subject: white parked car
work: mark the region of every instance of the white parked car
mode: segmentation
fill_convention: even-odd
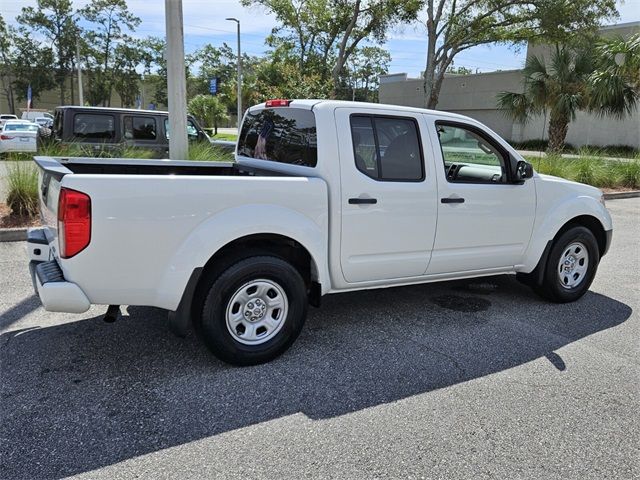
[[[41,170],[41,208],[46,227],[30,231],[28,241],[34,285],[46,310],[82,313],[93,304],[154,306],[169,310],[172,328],[183,332],[191,322],[214,354],[226,362],[243,365],[265,362],[284,352],[301,332],[309,304],[319,306],[322,295],[358,290],[512,273],[552,302],[574,302],[586,292],[611,241],[612,223],[599,189],[534,172],[532,168],[508,143],[476,120],[451,113],[388,105],[316,100],[275,100],[250,108],[244,118],[233,164],[169,161],[35,158]]]
[[[39,129],[38,125],[29,121],[19,120],[7,120],[0,130],[0,154],[11,152],[36,152],[37,148],[37,138]]]
[[[0,114],[0,127],[8,120],[17,120],[17,116],[12,114]]]
[[[34,121],[38,118],[42,118],[43,117],[53,121],[54,119],[53,115],[45,110],[40,109],[32,110],[27,111],[23,111],[21,119],[26,120]]]

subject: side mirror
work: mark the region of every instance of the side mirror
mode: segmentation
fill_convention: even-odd
[[[515,176],[516,181],[523,181],[529,178],[533,178],[533,168],[531,164],[525,161],[521,160],[517,162]]]

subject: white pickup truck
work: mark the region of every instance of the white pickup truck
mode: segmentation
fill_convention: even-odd
[[[182,333],[191,323],[217,357],[232,364],[245,365],[269,361],[286,350],[301,332],[309,303],[318,307],[324,294],[509,273],[514,273],[550,301],[567,302],[580,298],[591,285],[599,262],[611,243],[612,223],[599,189],[540,174],[494,132],[471,118],[444,112],[386,105],[318,100],[273,100],[249,109],[244,118],[233,164],[165,161],[35,157],[40,169],[41,214],[46,227],[30,231],[28,241],[34,285],[46,310],[82,313],[92,304],[156,306],[168,310],[172,328]]]

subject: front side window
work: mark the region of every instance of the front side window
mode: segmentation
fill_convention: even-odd
[[[418,126],[414,119],[406,118],[360,115],[352,115],[350,122],[356,167],[364,174],[376,180],[387,181],[421,181],[424,177],[424,170],[421,143],[420,145]]]
[[[73,132],[76,137],[83,139],[91,139],[107,141],[115,139],[115,120],[113,115],[103,114],[85,114],[81,113],[74,116]]]
[[[192,120],[187,119],[187,127],[186,127],[188,139],[191,140],[198,140],[198,130]],[[164,120],[165,131],[165,135],[166,139],[169,139],[169,133],[170,135],[169,127],[169,123],[168,118]]]
[[[268,108],[255,112],[248,112],[243,123],[238,143],[238,155],[247,157],[303,166],[315,167],[317,163],[317,142],[315,116],[313,111],[289,107],[279,107],[277,108]]]
[[[437,123],[436,127],[443,157],[446,177],[449,182],[456,183],[506,183],[506,160],[504,155],[482,135],[471,127],[442,123]]]
[[[153,117],[148,117],[137,116],[133,117],[124,117],[124,133],[125,139],[144,140],[155,140],[157,135],[156,122]]]

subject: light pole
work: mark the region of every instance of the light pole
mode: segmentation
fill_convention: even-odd
[[[77,77],[78,84],[79,100],[79,105],[84,106],[83,86],[81,69],[82,69],[80,57],[80,47],[79,40],[76,40],[76,55]],[[72,101],[73,103],[73,98]]]
[[[237,26],[237,123],[238,133],[239,133],[241,124],[242,116],[242,65],[241,54],[240,31],[240,21],[237,19],[232,17],[230,18],[226,18],[226,20],[236,22]]]
[[[187,116],[186,89],[183,23],[182,0],[165,0],[165,12],[167,47],[166,51],[167,71],[169,138],[169,156],[171,160],[188,159]]]

